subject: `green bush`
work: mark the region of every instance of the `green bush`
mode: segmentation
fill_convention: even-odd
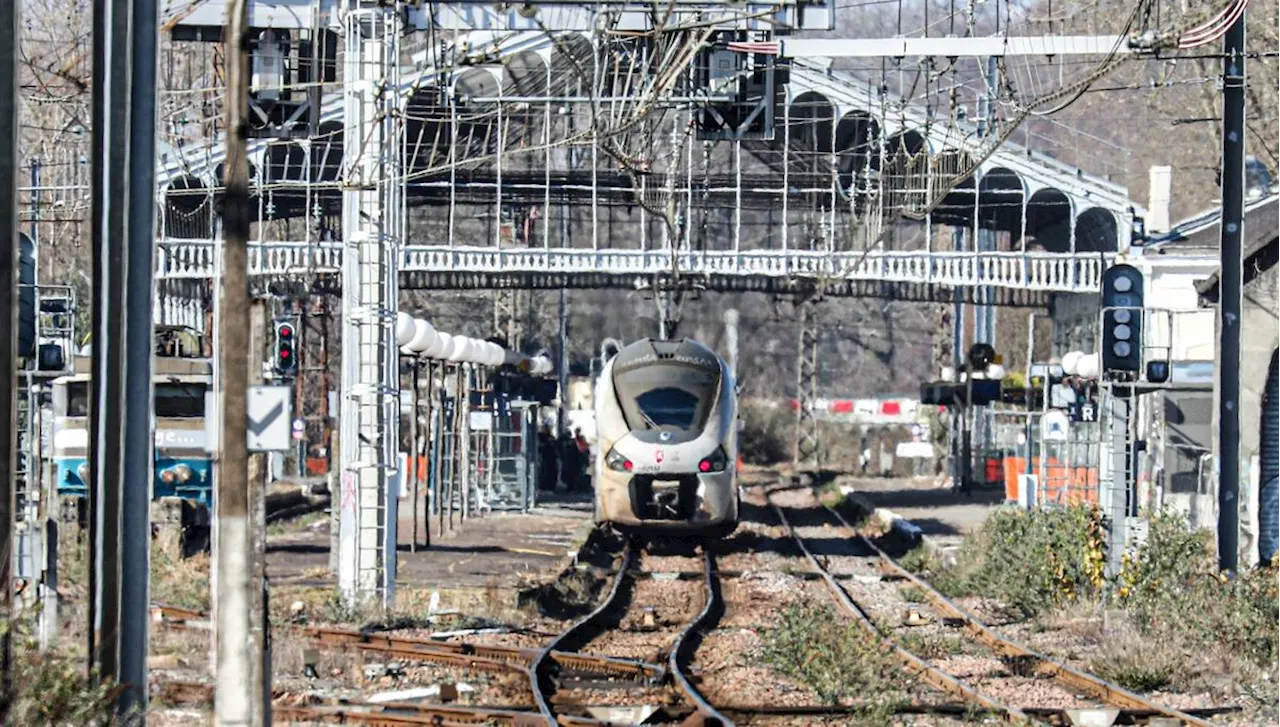
[[[14,639],[15,672],[14,676],[15,698],[9,708],[9,725],[73,725],[106,724],[111,712],[114,695],[110,685],[91,686],[86,678],[82,658],[77,659],[55,649],[42,652],[33,636],[33,618],[23,616],[14,621],[0,620],[0,630],[15,626]]]
[[[1102,586],[1102,567],[1104,562],[1102,521],[1097,509],[1079,506],[1062,509],[1042,509],[1027,511],[1017,508],[1000,509],[992,513],[980,531],[964,541],[959,551],[955,568],[932,575],[940,591],[951,595],[982,595],[996,599],[1023,617],[1029,617],[1067,601],[1096,592]]]
[[[1167,638],[1180,638],[1196,649],[1216,647],[1242,657],[1258,666],[1273,669],[1280,652],[1278,648],[1280,613],[1276,570],[1268,566],[1242,570],[1234,580],[1219,575],[1210,532],[1190,530],[1181,516],[1161,514],[1151,518],[1147,541],[1132,557],[1124,556],[1117,591],[1122,603],[1146,632]]]

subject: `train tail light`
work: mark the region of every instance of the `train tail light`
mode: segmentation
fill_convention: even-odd
[[[633,470],[634,465],[629,459],[613,450],[611,450],[606,457],[606,465],[610,470],[621,472],[629,472]]]

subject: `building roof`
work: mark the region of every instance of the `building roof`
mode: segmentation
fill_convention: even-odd
[[[1148,239],[1143,246],[1143,254],[1173,254],[1177,255],[1194,254],[1218,250],[1220,245],[1222,208],[1218,206],[1176,223],[1169,232]],[[1280,225],[1280,193],[1272,191],[1256,199],[1246,202],[1244,213],[1244,244],[1246,252],[1256,246],[1262,246],[1274,238]]]
[[[1247,285],[1260,274],[1271,269],[1276,265],[1280,244],[1280,195],[1273,194],[1246,206],[1243,235],[1243,283]],[[1218,299],[1218,285],[1219,277],[1217,273],[1200,282],[1196,286],[1203,302],[1216,303]],[[1195,234],[1220,236],[1220,209],[1216,217],[1206,229]]]

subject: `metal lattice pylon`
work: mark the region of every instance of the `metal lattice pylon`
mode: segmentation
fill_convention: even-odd
[[[793,451],[793,465],[798,468],[816,466],[820,444],[818,421],[814,415],[813,407],[817,398],[818,324],[814,300],[805,300],[799,306],[798,314],[799,322],[797,361],[797,418],[795,444]]]
[[[318,293],[301,304],[300,317],[300,365],[297,376],[297,417],[302,420],[305,434],[299,461],[299,474],[308,474],[308,460],[318,460],[325,463],[326,472],[331,466],[329,393],[332,389],[329,371],[329,330],[330,308],[328,294]]]
[[[374,599],[388,605],[394,600],[395,554],[395,494],[392,486],[397,481],[399,405],[397,358],[394,331],[398,289],[398,255],[403,236],[403,186],[400,182],[400,140],[403,125],[394,91],[399,85],[399,17],[394,9],[352,2],[344,12],[345,54],[344,69],[347,150],[343,162],[343,304],[340,515],[339,588],[347,602]]]
[[[522,291],[514,288],[501,288],[493,290],[493,328],[494,334],[503,338],[506,342],[507,349],[519,350],[522,342],[523,327],[522,323],[524,310]]]

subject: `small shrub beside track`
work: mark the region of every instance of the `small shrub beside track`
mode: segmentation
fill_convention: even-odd
[[[1162,515],[1152,518],[1147,543],[1131,559],[1126,555],[1117,590],[1121,602],[1142,630],[1162,640],[1176,639],[1194,651],[1217,650],[1273,671],[1280,653],[1280,601],[1278,597],[1277,570],[1272,564],[1242,570],[1233,580],[1219,574],[1209,531],[1190,531],[1178,516]]]
[[[14,627],[14,641],[16,698],[10,706],[8,714],[9,724],[22,725],[64,725],[106,724],[114,708],[113,691],[109,683],[95,687],[89,684],[84,671],[84,658],[69,649],[56,648],[42,653],[33,635],[33,618],[20,617],[16,622],[0,621],[0,628]]]
[[[863,706],[858,724],[872,724],[886,721],[906,699],[901,684],[894,680],[900,674],[898,662],[888,655],[875,638],[858,626],[839,617],[828,607],[808,601],[791,603],[781,614],[775,627],[763,631],[762,657],[765,663],[812,688],[824,700],[833,704],[858,704]]]
[[[1094,509],[1076,507],[1067,509],[1027,511],[1011,508],[994,511],[981,529],[962,543],[954,568],[947,569],[927,550],[920,548],[904,556],[901,563],[907,568],[927,575],[939,590],[948,596],[979,595],[994,599],[1024,617],[1029,617],[1067,601],[1095,593],[1102,585],[1104,533],[1100,514]]]
[[[1154,514],[1144,546],[1122,558],[1123,567],[1115,582],[1105,582],[1102,569],[1106,559],[1104,522],[1096,508],[1075,507],[1026,511],[1012,508],[995,511],[982,528],[962,543],[953,566],[948,569],[932,551],[920,547],[900,559],[901,565],[928,578],[944,595],[988,597],[1025,618],[1035,617],[1043,628],[1069,619],[1070,629],[1097,646],[1085,665],[1089,671],[1140,693],[1166,689],[1208,691],[1226,698],[1245,697],[1263,687],[1271,695],[1265,708],[1274,711],[1274,686],[1280,649],[1280,601],[1275,563],[1241,570],[1234,579],[1218,574],[1211,532],[1191,530],[1180,515]]]

